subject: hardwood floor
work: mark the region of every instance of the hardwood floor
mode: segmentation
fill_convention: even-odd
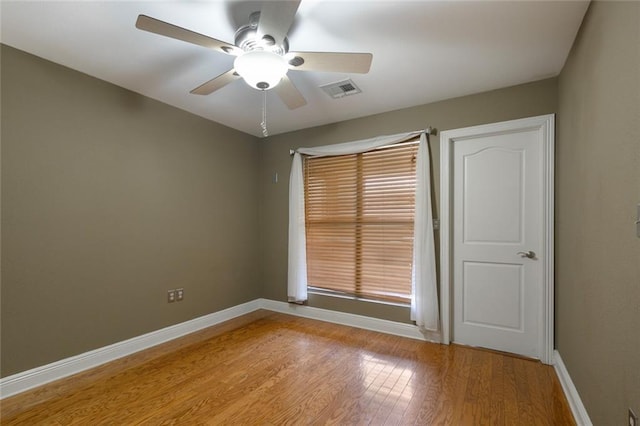
[[[258,312],[110,363],[89,371],[4,400],[0,404],[2,425],[85,425],[232,424],[287,425],[310,424],[365,425],[575,425],[553,368],[537,362],[488,351],[453,345],[446,346],[264,311]]]

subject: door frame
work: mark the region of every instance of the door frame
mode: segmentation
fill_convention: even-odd
[[[542,148],[542,187],[543,195],[542,218],[542,252],[540,257],[543,261],[541,307],[538,317],[540,330],[539,337],[540,361],[546,364],[552,364],[554,345],[554,174],[555,114],[539,116],[444,131],[440,135],[440,255],[440,298],[442,343],[449,344],[451,340],[453,304],[451,277],[452,277],[452,265],[451,261],[453,250],[451,220],[453,196],[452,195],[452,147],[455,142],[478,136],[487,136],[522,130],[537,130]]]

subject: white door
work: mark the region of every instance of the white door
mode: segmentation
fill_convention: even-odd
[[[454,342],[504,351],[535,358],[543,358],[544,316],[548,309],[545,280],[546,258],[549,254],[546,238],[547,165],[545,154],[545,137],[549,131],[523,120],[476,127],[450,143],[451,193],[450,203],[451,225],[450,229],[453,327],[451,337]]]

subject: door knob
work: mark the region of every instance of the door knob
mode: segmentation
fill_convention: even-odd
[[[531,251],[523,252],[522,251],[517,253],[519,255],[523,258],[527,258],[531,259],[535,258],[536,255],[535,252]]]

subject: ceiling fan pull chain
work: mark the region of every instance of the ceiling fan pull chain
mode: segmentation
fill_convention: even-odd
[[[263,89],[262,94],[263,92],[262,113],[262,120],[261,125],[263,136],[266,137],[268,136],[267,124],[266,109],[266,99],[267,91]]]

